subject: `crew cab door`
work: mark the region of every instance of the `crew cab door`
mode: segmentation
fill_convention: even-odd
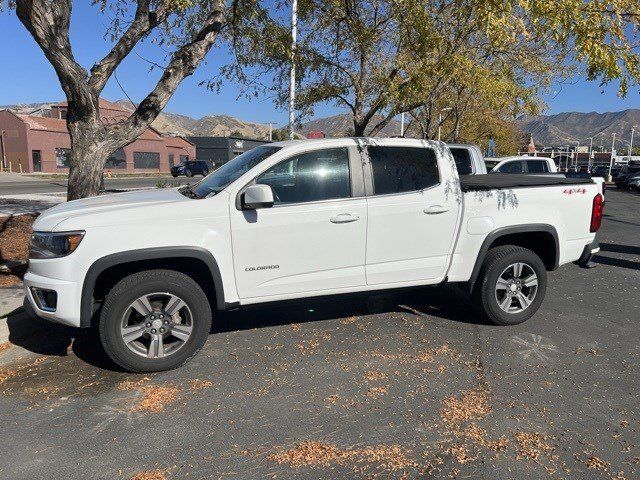
[[[367,198],[368,221],[367,236],[366,270],[367,284],[371,285],[414,282],[437,283],[444,279],[451,255],[457,230],[460,197],[455,172],[449,158],[439,158],[435,150],[417,142],[415,146],[385,145],[367,146],[368,162],[365,166],[365,173],[370,191]]]
[[[251,183],[268,184],[274,193],[274,207],[254,210],[241,210],[232,202],[230,209],[235,277],[240,298],[245,299],[349,288],[365,285],[365,248],[367,209],[362,178],[362,163],[354,143],[352,147],[319,148],[294,154],[259,174]]]

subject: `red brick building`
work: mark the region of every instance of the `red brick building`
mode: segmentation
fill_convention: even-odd
[[[3,167],[8,168],[10,163],[12,171],[56,173],[68,173],[70,150],[70,138],[66,125],[67,103],[51,105],[49,116],[41,116],[17,114],[7,110],[0,111],[0,157]],[[138,139],[112,154],[106,165],[105,170],[128,172],[169,172],[170,166],[188,159],[195,159],[196,151],[194,144],[181,137],[166,136],[152,128],[148,128]],[[131,112],[117,104],[100,99],[100,114],[103,122],[112,123],[129,116]]]

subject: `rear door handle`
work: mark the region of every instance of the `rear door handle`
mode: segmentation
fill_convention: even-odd
[[[437,214],[444,213],[450,210],[446,207],[441,205],[431,205],[422,211],[426,214]]]
[[[348,213],[341,213],[331,218],[330,221],[337,224],[342,223],[348,223],[353,222],[359,220],[359,216]]]

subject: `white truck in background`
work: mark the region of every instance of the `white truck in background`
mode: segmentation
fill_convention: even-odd
[[[547,286],[547,272],[571,262],[586,266],[599,247],[594,237],[602,219],[604,203],[601,179],[524,175],[460,175],[450,150],[444,143],[406,139],[343,138],[272,143],[260,146],[233,159],[193,186],[113,194],[67,202],[51,208],[37,218],[30,244],[29,269],[24,278],[26,308],[38,317],[76,327],[97,327],[102,345],[112,360],[129,371],[146,372],[170,369],[184,364],[203,346],[218,311],[273,301],[452,283],[464,284],[480,314],[500,325],[514,325],[529,319],[542,304]]]

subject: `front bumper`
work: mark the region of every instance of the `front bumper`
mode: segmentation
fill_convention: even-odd
[[[76,327],[80,326],[80,302],[82,286],[74,282],[60,280],[42,276],[28,271],[24,278],[25,304],[28,303],[35,316],[42,319]],[[54,311],[46,311],[39,308],[38,304],[33,297],[31,287],[43,289],[52,290],[57,293],[57,303]]]
[[[585,246],[582,253],[580,258],[574,263],[583,268],[592,268],[597,265],[592,261],[593,254],[594,255],[600,251],[600,247],[599,242],[593,240],[593,242]]]

